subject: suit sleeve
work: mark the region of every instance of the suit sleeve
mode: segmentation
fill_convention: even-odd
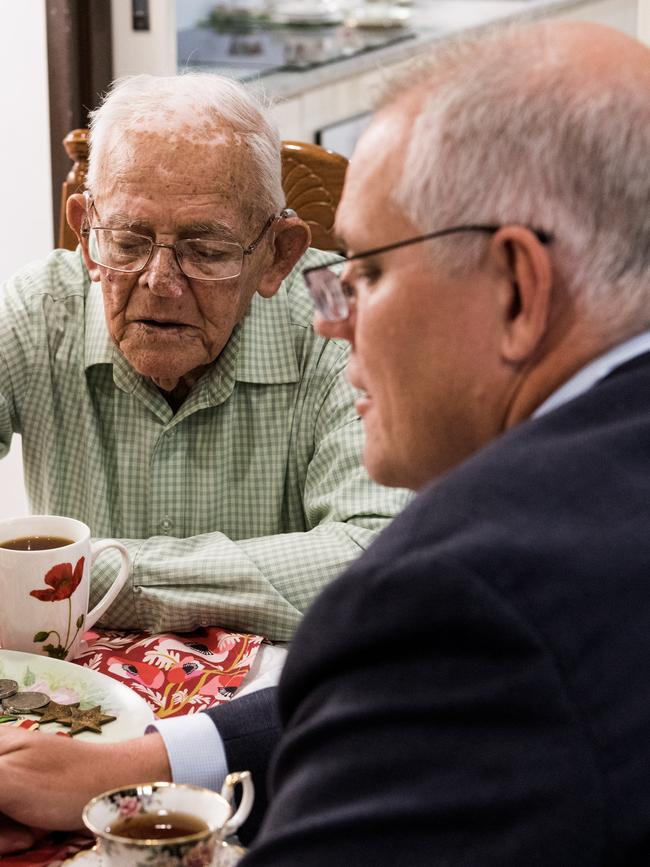
[[[394,562],[379,553],[363,559],[319,598],[298,631],[281,685],[281,712],[287,728],[272,774],[272,800],[262,831],[242,867],[320,867],[408,863],[410,867],[498,867],[602,864],[605,829],[603,783],[593,760],[590,739],[567,696],[562,677],[546,647],[524,616],[474,575],[448,563],[423,563],[416,555]]]
[[[267,776],[270,756],[279,739],[281,727],[277,704],[277,689],[274,687],[258,691],[205,712],[212,718],[223,741],[229,771],[250,770],[255,788],[255,799],[253,809],[248,819],[240,829],[238,835],[244,844],[249,844],[257,832],[267,807]]]

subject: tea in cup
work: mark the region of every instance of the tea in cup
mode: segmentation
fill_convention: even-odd
[[[197,786],[169,783],[141,784],[109,791],[91,800],[83,810],[83,823],[96,837],[103,864],[125,867],[136,867],[143,863],[164,863],[166,867],[200,867],[219,864],[223,839],[235,833],[249,815],[254,799],[253,783],[249,771],[227,775],[221,794]],[[231,805],[234,786],[242,785],[241,803],[235,812]]]
[[[42,654],[62,659],[70,659],[77,655],[84,632],[95,624],[113,602],[128,578],[130,565],[128,552],[122,544],[112,539],[91,543],[90,530],[87,525],[75,519],[58,516],[31,516],[0,521],[0,646],[6,649]],[[107,548],[117,548],[123,563],[117,577],[104,597],[92,610],[88,611],[91,568],[98,555]]]

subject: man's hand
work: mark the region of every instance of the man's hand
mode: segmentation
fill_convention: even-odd
[[[0,731],[0,812],[23,825],[47,829],[73,830],[82,827],[81,812],[88,800],[105,790],[135,783],[172,780],[165,747],[161,736],[155,733],[125,742],[104,744],[3,727]],[[5,834],[0,828],[0,840],[8,840],[7,834],[18,832],[10,826]]]

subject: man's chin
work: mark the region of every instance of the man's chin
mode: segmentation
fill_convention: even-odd
[[[408,475],[401,469],[394,455],[388,455],[376,449],[369,449],[367,444],[363,456],[363,463],[370,477],[376,482],[387,487],[410,487],[404,478]]]
[[[185,363],[176,365],[170,362],[164,355],[158,357],[156,353],[138,353],[132,355],[125,353],[126,359],[138,374],[150,380],[157,386],[166,391],[172,391],[184,377],[188,375],[195,369],[194,365],[188,367],[188,358],[183,359]]]

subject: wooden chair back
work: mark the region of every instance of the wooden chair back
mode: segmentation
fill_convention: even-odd
[[[293,208],[310,227],[312,235],[312,246],[324,250],[337,250],[333,235],[334,216],[340,198],[348,162],[345,157],[314,144],[294,141],[283,141],[281,153],[282,165],[282,183],[288,207]],[[66,203],[69,195],[84,190],[88,164],[88,129],[75,129],[70,132],[62,142],[73,164],[62,186],[60,213],[58,247],[74,250],[78,241],[66,221]]]

